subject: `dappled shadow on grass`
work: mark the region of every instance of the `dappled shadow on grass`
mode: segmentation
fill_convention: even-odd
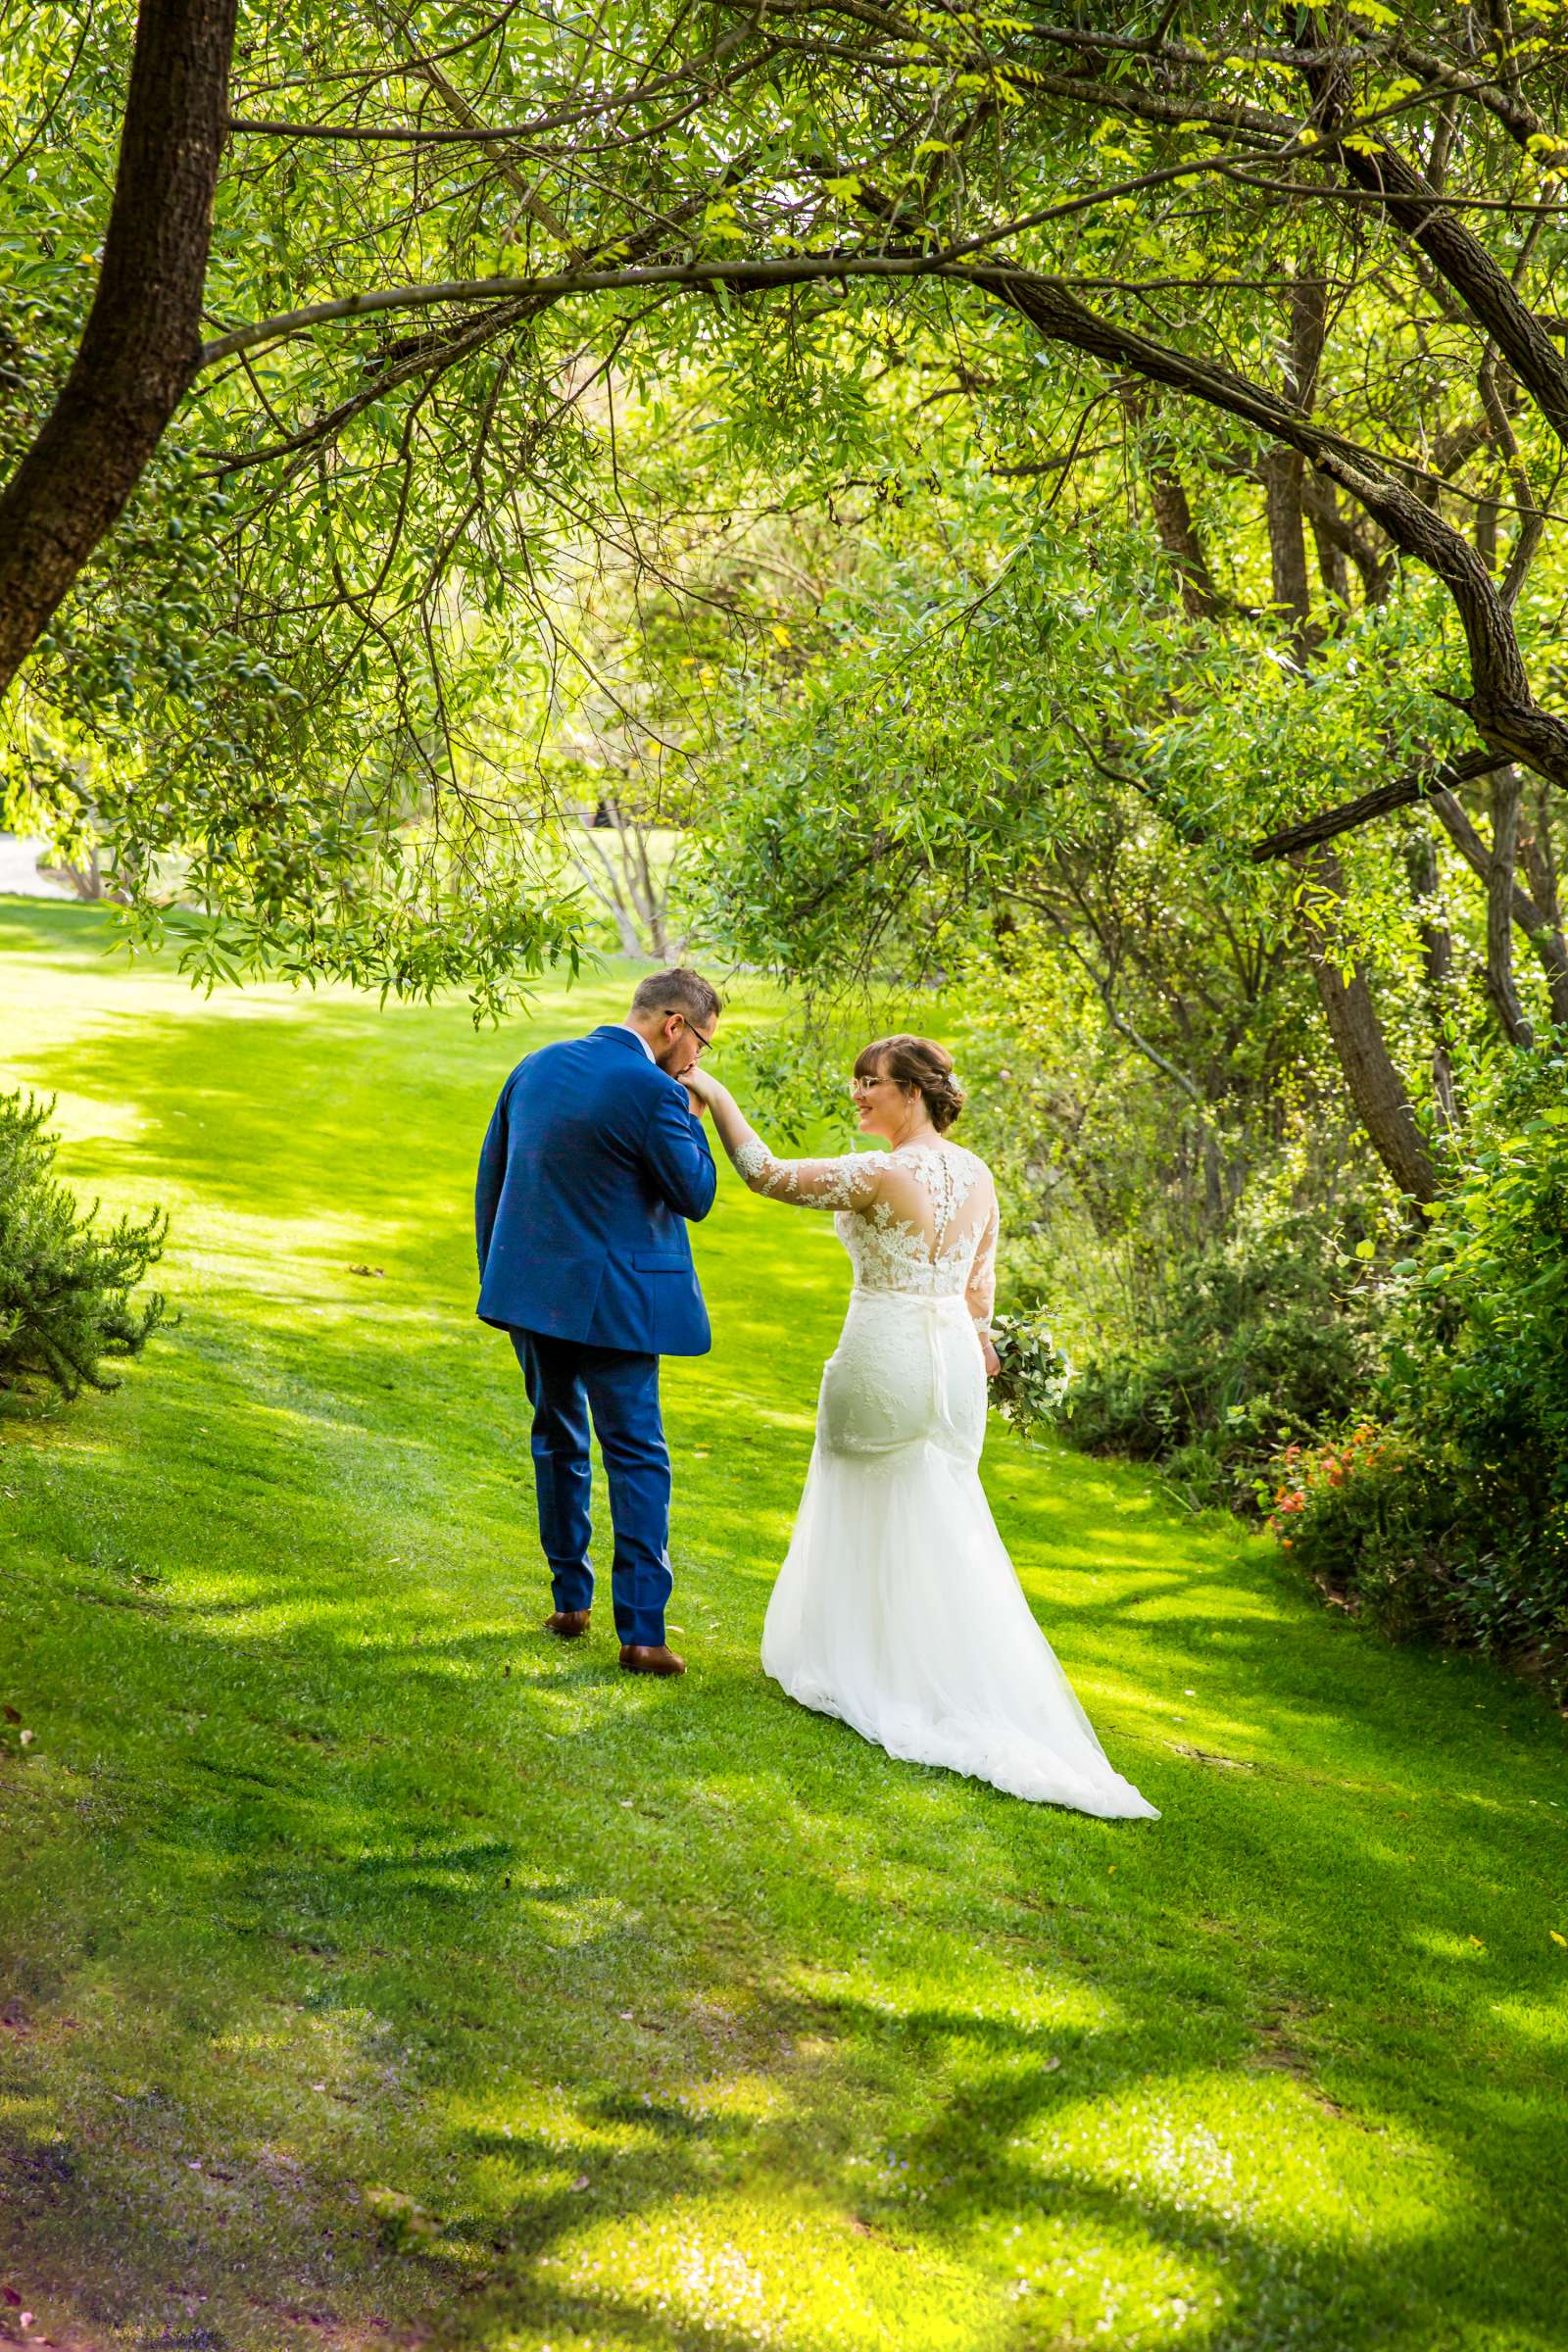
[[[236,1019],[199,1004],[72,1044],[60,1081],[144,1114],[134,1174],[190,1188],[189,1250],[207,1285],[119,1397],[16,1436],[6,1467],[23,1531],[6,1669],[39,1738],[0,1758],[0,1794],[26,1901],[11,1907],[0,2148],[14,2159],[0,2228],[38,2309],[46,2286],[96,2330],[210,2328],[231,2346],[385,2343],[407,2325],[458,2345],[598,2342],[1018,2351],[1093,2335],[1199,2350],[1544,2342],[1555,2320],[1551,2003],[1561,1971],[1544,1932],[1558,1851],[1544,1837],[1559,1745],[1532,1703],[1480,1668],[1384,1652],[1311,1608],[1277,1563],[1207,1521],[1176,1524],[1134,1475],[992,1440],[986,1482],[1033,1604],[1120,1766],[1165,1810],[1158,1825],[1096,1823],[893,1760],[764,1681],[756,1643],[808,1454],[815,1380],[841,1312],[843,1271],[828,1228],[727,1191],[698,1246],[711,1276],[716,1355],[666,1369],[683,1685],[631,1684],[616,1672],[607,1605],[582,1648],[546,1641],[519,1380],[505,1342],[470,1323],[466,1193],[478,1131],[514,1041],[469,1042],[460,1014],[416,1014],[411,1032],[331,1003]],[[347,1274],[353,1236],[374,1234],[379,1281]]]
[[[1376,1810],[1271,1780],[1214,1784],[1200,1814],[1168,1764],[1150,1790],[1169,1813],[1152,1833],[1087,1822],[885,1759],[845,1729],[791,1708],[747,1660],[702,1664],[685,1689],[627,1688],[603,1650],[567,1651],[515,1629],[420,1631],[417,1657],[393,1639],[353,1642],[308,1605],[278,1657],[271,1636],[245,1641],[245,1715],[266,1728],[263,1755],[333,1703],[333,1753],[303,1749],[266,1795],[191,1796],[210,1760],[173,1753],[139,1824],[162,1884],[197,1889],[233,1943],[270,1949],[266,2000],[298,2018],[338,2019],[368,2053],[372,2022],[393,2019],[400,2098],[419,2111],[400,2159],[416,2219],[364,2209],[365,2172],[324,2160],[294,2165],[286,2184],[287,2247],[337,2232],[329,2297],[465,2317],[455,2338],[613,2325],[650,2346],[734,2340],[694,2303],[652,2309],[634,2255],[573,2282],[575,2254],[602,2228],[629,2246],[690,2201],[740,2196],[764,2213],[790,2183],[832,2218],[827,2252],[852,2277],[867,2242],[993,2263],[1005,2230],[1031,2291],[979,2341],[1026,2343],[1030,2301],[1051,2298],[1054,2248],[1088,2230],[1112,2277],[1129,2245],[1193,2274],[1195,2305],[1170,2341],[1330,2343],[1348,2312],[1356,2341],[1427,2346],[1433,2311],[1410,2309],[1411,2278],[1426,2268],[1475,2329],[1514,2324],[1519,2283],[1501,2269],[1455,2273],[1439,2220],[1393,2245],[1332,2196],[1320,2238],[1280,2211],[1267,2228],[1223,2185],[1197,2195],[1179,2161],[1098,2176],[1081,2143],[1061,2148],[1063,2118],[1117,2119],[1172,2082],[1242,2086],[1203,2129],[1239,2132],[1284,2102],[1269,2130],[1335,2173],[1351,2138],[1383,2139],[1396,2160],[1442,2159],[1460,2211],[1485,2212],[1489,2182],[1468,2173],[1490,2069],[1521,2062],[1478,2001],[1470,2034],[1455,2034],[1450,1983],[1412,1964],[1411,1927],[1491,1929],[1494,1824],[1448,1824],[1444,1885],[1421,1884],[1371,1837]],[[1314,2004],[1421,2007],[1440,1990],[1447,2006],[1440,2104],[1427,2083],[1331,2057],[1333,2099],[1314,2085]],[[27,2212],[39,2254],[83,2234],[144,2236],[142,2168],[73,2153]],[[381,1744],[445,1681],[469,1692],[470,1772],[422,1739],[444,1793],[428,1802],[415,1757]],[[164,1680],[198,1692],[233,1676],[229,1642],[163,1602],[144,1636],[169,1647]],[[186,2247],[184,2269],[214,2292],[270,2298],[269,2247],[235,2245],[232,2228]],[[255,1971],[230,1967],[204,1986],[206,2039],[245,2044],[259,2018]],[[974,1999],[932,1998],[919,1957],[972,1946]],[[1343,1939],[1346,1915],[1389,1922],[1389,1950],[1358,1970]],[[67,1971],[31,1997],[67,2015],[89,2005],[92,1976]],[[542,2006],[515,2050],[500,1984],[521,1977]],[[243,2187],[268,2158],[256,2141],[211,2150]],[[525,2122],[540,2080],[562,2085],[548,2134]],[[1036,2020],[1002,2009],[1011,1968],[1024,1972]],[[1282,1999],[1302,2007],[1303,2049],[1270,2023]],[[451,2120],[467,2103],[501,2112],[515,2098],[517,2126]],[[1115,1856],[1146,1879],[1118,1899],[1102,1874]],[[1512,1952],[1487,1970],[1517,1995],[1529,1975]],[[725,2105],[730,2087],[756,2080],[774,2097]],[[868,1971],[862,1949],[872,1922],[886,1944]],[[1205,2321],[1199,2303],[1222,2291],[1227,2317]],[[175,2149],[144,2117],[142,2139]]]
[[[1357,2340],[1429,2345],[1434,2313],[1412,2313],[1407,2286],[1346,2202],[1330,2244],[1303,2242],[1283,2215],[1277,2234],[1251,2226],[1216,2196],[1209,2205],[1151,2183],[1111,2184],[1051,2158],[1054,2125],[1083,2104],[1082,2076],[1150,2082],[1139,2035],[1052,2034],[1048,2072],[1039,2038],[960,2011],[917,2010],[899,2020],[846,2000],[774,2004],[767,2022],[786,2047],[805,2034],[833,2052],[814,2072],[841,2067],[841,2053],[869,2044],[876,2053],[862,2089],[874,2101],[884,2075],[929,2076],[948,2065],[955,2043],[979,2041],[983,2064],[917,2132],[901,2136],[880,2176],[845,2163],[842,2153],[818,2162],[810,2186],[850,2220],[838,2256],[853,2274],[857,2235],[905,2249],[917,2235],[950,2255],[971,2244],[977,2205],[993,2236],[1012,2237],[1012,2279],[1026,2286],[1018,2318],[984,2340],[1037,2343],[1028,2305],[1037,2296],[1052,2320],[1054,2260],[1077,2238],[1100,2248],[1106,2285],[1114,2287],[1123,2251],[1164,2259],[1194,2287],[1190,2305],[1160,2341],[1333,2343],[1340,2319],[1351,2315]],[[593,2325],[638,2313],[648,2342],[692,2341],[677,2319],[668,2333],[615,2290],[634,2282],[639,2221],[711,2190],[710,2151],[727,2171],[761,2182],[793,2162],[790,2140],[764,2124],[694,2115],[666,2103],[606,2101],[584,2113],[636,2126],[643,2144],[614,2159],[586,2139],[570,2155],[596,2167],[592,2206],[531,2188],[528,2175],[560,2166],[560,2144],[475,2132],[471,2149],[517,2172],[510,2251],[565,2257],[599,2213],[612,2214],[629,2248],[624,2270],[590,2297],[543,2291],[525,2272],[491,2297],[498,2324]],[[1449,2322],[1506,2328],[1522,2315],[1506,2281],[1484,2285]],[[1447,2270],[1440,2232],[1408,2237],[1398,2249],[1406,2261]],[[454,2234],[473,2236],[495,2225],[491,2213],[457,2218]],[[855,2094],[859,2065],[852,2057],[839,2086]],[[694,2335],[703,2317],[687,2312]]]

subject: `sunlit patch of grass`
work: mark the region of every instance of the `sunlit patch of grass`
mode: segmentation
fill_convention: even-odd
[[[1265,2230],[1280,2248],[1331,2238],[1365,2248],[1388,2247],[1396,2234],[1416,2240],[1440,2218],[1440,2205],[1423,2192],[1418,2174],[1436,2160],[1418,2135],[1368,2132],[1359,2122],[1348,2121],[1287,2068],[1241,2078],[1225,2073],[1154,2078],[1105,2098],[1070,2099],[1052,2117],[1049,2130],[1016,2142],[1023,2161],[1037,2160],[1045,2174],[1122,2192],[1204,2224]],[[1390,2177],[1389,2167],[1408,2164],[1410,2174]]]
[[[998,2340],[998,2293],[963,2267],[918,2245],[905,2244],[760,2185],[744,2198],[683,2198],[626,2228],[615,2217],[580,2233],[570,2248],[541,2265],[543,2279],[609,2317],[642,2317],[678,2341],[708,2335],[780,2352],[895,2352],[914,2341],[937,2352],[967,2352],[978,2343]]]
[[[903,1764],[785,1701],[757,1666],[759,1629],[808,1456],[816,1380],[842,1310],[845,1266],[830,1229],[730,1185],[698,1240],[718,1337],[711,1357],[666,1367],[684,1684],[628,1686],[606,1625],[569,1651],[544,1638],[520,1387],[509,1348],[473,1322],[468,1200],[476,1142],[501,1076],[528,1043],[620,1012],[623,982],[545,993],[533,1020],[475,1035],[462,1006],[378,1010],[339,993],[197,1000],[162,965],[105,965],[90,910],[0,909],[0,1026],[8,1081],[60,1092],[66,1178],[113,1207],[169,1200],[175,1232],[164,1279],[185,1316],[113,1395],[59,1412],[0,1401],[0,1695],[22,1720],[0,1724],[0,2272],[50,2333],[125,2349],[181,2337],[240,2352],[435,2341],[471,2351],[862,2346],[1050,2352],[1097,2344],[1208,2352],[1542,2352],[1562,2342],[1568,1945],[1561,1726],[1479,1661],[1390,1651],[1315,1606],[1272,1551],[1222,1520],[1174,1516],[1145,1476],[992,1432],[986,1482],[1027,1592],[1119,1764],[1164,1810],[1157,1825],[1100,1824]]]

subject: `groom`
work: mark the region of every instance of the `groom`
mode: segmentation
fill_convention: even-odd
[[[721,1006],[717,993],[698,972],[680,966],[640,982],[626,1020],[536,1051],[514,1068],[502,1091],[482,1147],[475,1192],[480,1318],[509,1332],[527,1384],[541,1544],[552,1571],[555,1609],[545,1629],[568,1641],[587,1632],[591,1612],[589,1419],[597,1434],[608,1477],[613,1537],[612,1590],[622,1670],[678,1676],[685,1662],[664,1643],[664,1610],[672,1581],[667,1554],[670,1472],[660,1413],[659,1357],[707,1352],[711,1336],[683,1220],[707,1216],[717,1180],[699,1106],[680,1081],[711,1041]]]

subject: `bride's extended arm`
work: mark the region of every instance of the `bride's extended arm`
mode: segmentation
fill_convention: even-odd
[[[999,1212],[994,1191],[966,1285],[966,1302],[980,1341],[987,1376],[994,1376],[1000,1368],[990,1327],[995,1301],[996,1278],[996,1254],[999,1236]]]
[[[877,1198],[881,1153],[862,1153],[834,1158],[781,1159],[774,1155],[757,1134],[726,1088],[706,1072],[693,1070],[685,1081],[711,1109],[715,1130],[733,1165],[751,1190],[794,1204],[827,1210],[865,1208]]]
[[[966,1287],[966,1303],[978,1330],[983,1336],[988,1334],[995,1302],[996,1279],[996,1255],[999,1237],[999,1212],[996,1199],[993,1193],[979,1237]]]

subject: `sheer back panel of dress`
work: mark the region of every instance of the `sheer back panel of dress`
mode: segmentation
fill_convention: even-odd
[[[867,1152],[818,1159],[779,1159],[754,1134],[734,1152],[735,1164],[752,1190],[801,1205],[836,1212],[838,1232],[853,1261],[858,1289],[914,1292],[926,1296],[964,1296],[977,1325],[988,1324],[994,1298],[998,1216],[995,1187],[988,1168],[976,1154],[948,1141],[913,1143],[885,1153]]]

